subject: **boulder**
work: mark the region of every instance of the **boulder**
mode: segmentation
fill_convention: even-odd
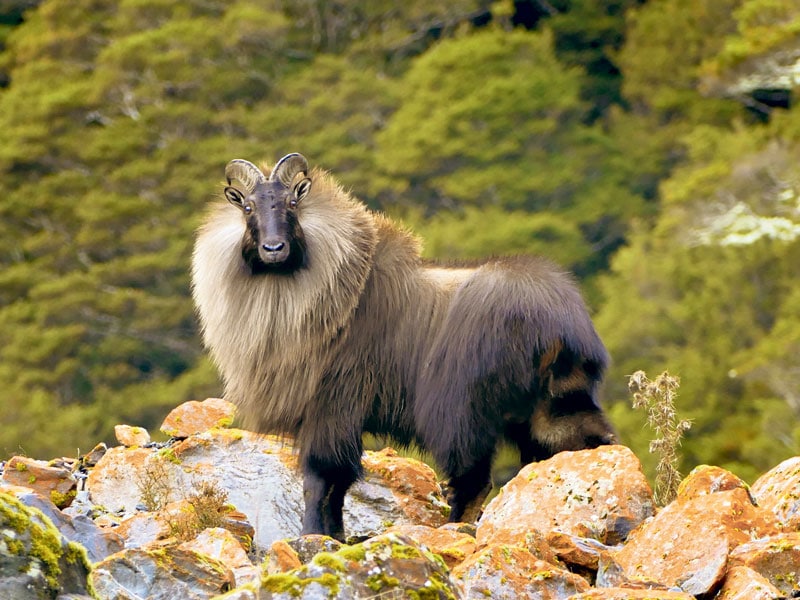
[[[220,528],[210,528],[205,530],[192,540],[179,544],[178,549],[190,550],[217,560],[232,570],[234,578],[234,585],[238,586],[259,580],[260,570],[252,564],[245,549],[234,535],[226,529]]]
[[[751,487],[751,491],[759,505],[771,511],[776,515],[780,527],[787,531],[800,531],[800,456],[795,456],[784,461],[757,479]]]
[[[115,531],[99,527],[86,515],[71,516],[60,510],[50,501],[36,493],[19,488],[11,494],[25,505],[39,510],[52,522],[55,527],[68,541],[77,543],[86,550],[88,559],[92,563],[99,561],[123,548],[123,540]]]
[[[527,598],[541,600],[562,600],[581,592],[589,590],[590,586],[586,580],[579,576],[553,564],[538,559],[525,549],[520,546],[493,544],[477,552],[453,569],[452,576],[464,599],[483,600],[487,598],[515,600],[519,598]]]
[[[58,596],[90,597],[91,587],[86,581],[91,569],[84,549],[79,545],[66,539],[40,510],[27,506],[9,494],[0,493],[0,597],[4,600],[24,600],[49,599]]]
[[[299,599],[314,600],[323,598],[337,600],[357,598],[429,598],[455,599],[459,597],[458,592],[448,576],[448,570],[442,559],[431,553],[411,540],[394,534],[384,534],[352,546],[345,546],[333,553],[319,553],[308,563],[287,573],[268,575],[262,579],[259,598],[281,600]],[[245,595],[232,597],[239,598],[251,598],[252,586],[245,589]]]
[[[271,574],[291,571],[309,562],[320,552],[336,552],[342,547],[342,543],[328,536],[312,534],[276,541],[271,545],[264,566],[266,573]]]
[[[20,456],[14,456],[7,462],[2,475],[3,482],[13,485],[24,486],[49,499],[58,507],[63,508],[69,505],[76,494],[77,482],[70,469],[64,466]]]
[[[95,565],[90,578],[98,598],[106,600],[146,599],[151,600],[206,600],[233,589],[234,573],[222,562],[193,550],[172,546],[158,547],[127,549],[110,556]]]
[[[451,569],[463,561],[477,550],[477,543],[474,536],[446,527],[433,528],[425,525],[404,525],[391,527],[386,533],[392,533],[412,540],[416,543],[427,548],[432,552],[440,556]]]
[[[719,586],[726,573],[729,552],[738,545],[776,532],[775,515],[754,505],[747,490],[739,487],[715,493],[682,495],[634,532],[623,547],[613,556],[627,578],[651,580],[668,587],[676,587],[692,595],[708,594]],[[694,485],[684,489],[696,489]]]
[[[791,597],[800,597],[800,531],[791,533],[783,533],[741,544],[730,553],[730,565],[748,567],[765,578],[784,595]]]
[[[150,435],[143,427],[135,427],[127,425],[116,425],[114,429],[116,440],[124,446],[144,446],[150,443]]]
[[[569,600],[696,600],[694,596],[685,592],[664,590],[642,589],[635,589],[621,587],[617,588],[594,589],[569,597]]]
[[[163,503],[182,499],[205,482],[213,483],[227,493],[229,502],[245,515],[248,521],[255,525],[255,546],[265,551],[275,540],[299,536],[303,511],[302,480],[296,465],[296,455],[285,440],[235,429],[212,429],[165,448],[111,448],[88,475],[87,487],[94,502],[105,507],[109,512],[131,517],[143,502],[143,493],[162,497]],[[419,461],[399,457],[391,449],[380,452],[366,452],[364,460],[365,478],[353,486],[346,497],[344,511],[346,531],[352,535],[365,537],[376,534],[395,524],[422,524],[438,526],[445,522],[448,509],[431,468]]]
[[[684,500],[699,496],[740,488],[749,491],[749,486],[735,474],[716,466],[701,465],[694,468],[678,487],[677,496]]]
[[[170,412],[161,425],[161,431],[169,436],[177,438],[185,438],[218,427],[227,427],[232,424],[235,414],[235,405],[225,400],[218,398],[210,398],[201,402],[197,401],[184,402]]]
[[[729,568],[724,583],[715,600],[775,600],[783,595],[780,590],[771,584],[769,580],[750,568],[740,565]]]
[[[477,539],[479,546],[494,543],[518,544],[532,528],[543,533],[557,530],[582,537],[593,538],[605,544],[616,544],[626,539],[629,533],[654,512],[652,492],[642,471],[640,463],[631,450],[623,446],[602,446],[592,450],[559,453],[550,459],[525,466],[486,507],[477,527]]]
[[[582,571],[590,571],[597,572],[602,557],[611,557],[615,548],[607,546],[596,540],[573,535],[555,530],[546,535],[547,545],[559,560],[574,569],[576,568]]]

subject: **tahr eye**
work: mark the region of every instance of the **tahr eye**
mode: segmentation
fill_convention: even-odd
[[[243,206],[243,210],[245,214],[249,215],[253,212],[253,208],[252,204],[248,203]]]

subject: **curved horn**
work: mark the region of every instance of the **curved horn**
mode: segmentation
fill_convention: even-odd
[[[269,178],[270,181],[277,181],[286,187],[289,187],[296,174],[301,171],[304,175],[308,173],[308,163],[304,156],[298,153],[291,153],[280,159],[274,167]]]
[[[267,179],[260,169],[250,162],[242,159],[234,159],[228,163],[225,169],[225,175],[229,185],[233,179],[240,181],[245,187],[248,193],[253,191],[257,183],[264,183]]]

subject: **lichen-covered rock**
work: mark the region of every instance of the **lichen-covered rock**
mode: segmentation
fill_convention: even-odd
[[[193,401],[184,402],[169,413],[161,425],[161,431],[168,435],[178,438],[186,438],[192,435],[201,433],[216,427],[227,427],[232,424],[235,414],[235,404],[219,398],[210,398],[201,402]]]
[[[567,600],[695,600],[695,596],[684,592],[663,590],[643,589],[635,589],[619,587],[615,588],[594,589],[572,596]]]
[[[20,456],[13,456],[6,464],[2,477],[3,481],[13,485],[24,486],[49,499],[60,508],[68,506],[76,494],[77,482],[70,469],[43,461]]]
[[[321,552],[334,552],[339,550],[343,544],[331,537],[318,534],[312,534],[288,539],[278,540],[271,545],[264,564],[265,573],[270,574],[287,572],[297,568],[311,561],[315,555]]]
[[[150,443],[150,436],[146,429],[140,427],[125,425],[116,425],[114,429],[116,440],[124,446],[144,446]]]
[[[767,579],[774,586],[787,596],[794,597],[800,595],[800,532],[784,533],[742,544],[733,551],[730,556],[730,562],[732,566],[743,566],[748,567]]]
[[[181,549],[194,551],[217,560],[232,570],[234,577],[234,585],[239,586],[259,579],[260,572],[258,568],[253,565],[249,558],[245,549],[232,533],[222,528],[207,528],[193,539],[177,546]]]
[[[27,506],[40,510],[53,524],[68,541],[76,542],[86,550],[89,561],[94,563],[122,549],[124,540],[114,531],[99,527],[88,517],[84,515],[71,516],[60,510],[50,501],[33,492],[26,492],[21,488],[11,495]]]
[[[761,476],[751,487],[751,491],[759,505],[771,511],[776,515],[780,527],[787,531],[800,531],[800,456],[787,459]]]
[[[61,595],[73,594],[77,596],[91,595],[91,587],[87,581],[90,569],[85,550],[79,545],[66,539],[41,511],[27,506],[9,494],[0,493],[0,597],[4,600],[24,600],[49,599]]]
[[[176,501],[186,497],[192,489],[207,481],[227,492],[229,502],[255,526],[254,543],[258,549],[266,550],[275,540],[299,536],[303,512],[302,479],[297,469],[295,452],[285,441],[278,438],[235,429],[213,429],[190,437],[165,449],[112,447],[89,474],[86,484],[94,502],[126,517],[135,514],[143,501],[143,490],[164,486],[166,501]],[[437,486],[434,471],[421,462],[398,457],[391,451],[365,454],[365,480],[356,483],[346,496],[344,509],[345,529],[350,535],[366,537],[382,531],[394,524],[414,524],[441,525],[446,519],[447,506]]]
[[[195,551],[172,546],[161,548],[140,548],[124,550],[109,557],[95,565],[91,577],[97,596],[104,600],[134,600],[138,599],[157,600],[206,600],[228,591],[233,587],[234,577],[232,572],[227,566],[215,559]]]
[[[553,530],[547,536],[547,542],[548,546],[558,559],[568,565],[590,571],[597,571],[601,557],[613,554],[614,548],[607,546],[596,540],[572,535],[557,530]]]
[[[780,590],[771,584],[769,580],[750,568],[739,565],[729,568],[723,585],[714,600],[774,600],[783,596]]]
[[[442,557],[447,565],[451,569],[475,552],[477,548],[477,543],[474,536],[444,527],[434,528],[422,525],[403,525],[390,528],[387,532],[406,537],[427,548],[432,552]]]
[[[651,489],[642,471],[640,463],[630,449],[618,445],[574,452],[562,452],[549,459],[525,466],[487,506],[478,524],[477,537],[479,545],[494,543],[517,543],[531,528],[546,533],[554,529],[578,536],[592,538],[607,544],[617,544],[626,538],[630,531],[651,515],[654,509]]]
[[[726,470],[716,466],[702,465],[694,468],[678,487],[677,500],[689,499],[698,496],[721,492],[739,488],[749,490],[748,485],[736,475]]]
[[[705,594],[717,588],[725,575],[729,552],[740,544],[774,533],[776,529],[774,515],[767,510],[754,506],[747,489],[735,488],[727,491],[704,495],[696,495],[683,500],[679,499],[665,507],[656,516],[634,532],[623,547],[615,555],[615,559],[629,579],[654,580],[668,587],[678,587],[683,591],[695,595]]]
[[[435,527],[446,524],[450,509],[443,496],[434,471],[426,464],[418,460],[400,456],[391,447],[378,451],[365,453],[362,458],[365,474],[363,485],[355,484],[348,495],[361,500],[368,509],[364,515],[358,513],[360,507],[357,503],[345,504],[345,511],[349,513],[351,519],[374,521],[372,514],[376,499],[383,496],[382,488],[387,488],[392,493],[389,502],[401,512],[395,524],[419,524]],[[372,532],[379,533],[392,523],[392,519],[385,519],[373,528]],[[371,488],[369,494],[365,493],[366,488]]]
[[[346,546],[334,553],[319,553],[308,564],[287,573],[268,575],[262,579],[259,599],[300,600],[370,598],[416,598],[458,599],[458,593],[448,576],[448,569],[442,560],[407,538],[391,534],[384,534],[353,546]]]
[[[585,579],[557,566],[538,559],[520,546],[491,545],[474,554],[452,570],[452,578],[456,583],[465,599],[475,600],[488,598],[515,600],[519,598],[526,598],[536,600],[563,600],[575,594],[588,590],[590,586]]]

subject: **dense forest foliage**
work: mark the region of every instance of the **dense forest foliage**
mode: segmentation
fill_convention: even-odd
[[[800,74],[800,3],[795,0],[468,0],[387,2],[382,0],[3,0],[0,11],[0,452],[44,457],[84,451],[122,422],[154,428],[179,401],[220,394],[219,380],[200,346],[189,290],[188,268],[195,229],[207,204],[219,194],[224,165],[233,157],[270,161],[295,150],[331,171],[367,204],[404,220],[424,238],[427,256],[446,260],[533,251],[550,257],[577,273],[614,361],[603,396],[622,438],[650,466],[644,416],[631,409],[626,377],[641,368],[653,376],[666,369],[681,378],[679,412],[694,423],[684,443],[684,470],[702,462],[719,464],[749,478],[800,449],[800,111],[792,106],[792,91]]]

